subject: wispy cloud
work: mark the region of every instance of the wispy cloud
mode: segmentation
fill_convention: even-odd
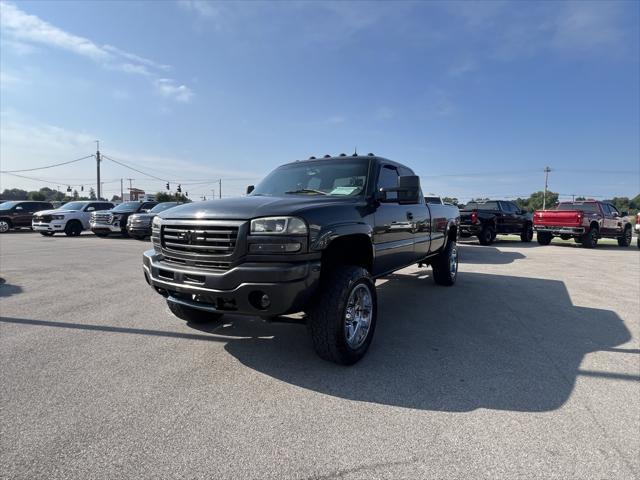
[[[170,65],[165,65],[110,45],[99,45],[87,38],[67,32],[35,16],[25,12],[12,3],[1,1],[0,6],[0,25],[3,35],[10,37],[9,41],[19,45],[37,44],[64,50],[89,59],[107,69],[121,71],[125,73],[155,78],[155,85],[159,82],[173,84],[175,80],[163,78],[161,74],[171,69]],[[188,87],[181,85],[169,90],[161,88],[157,90],[162,96],[184,102],[191,98],[192,92]]]
[[[154,83],[157,90],[161,96],[174,99],[179,102],[188,103],[194,95],[191,89],[185,85],[178,85],[174,80],[165,78],[156,79]]]
[[[185,10],[192,12],[201,17],[208,19],[214,18],[219,15],[219,11],[216,6],[212,1],[206,0],[177,0],[177,4]]]

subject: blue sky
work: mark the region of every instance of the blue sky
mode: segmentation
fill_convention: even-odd
[[[180,180],[193,197],[212,194],[213,180],[222,177],[224,195],[237,194],[281,162],[329,153],[373,152],[411,165],[422,178],[423,190],[458,197],[526,195],[544,186],[543,167],[551,166],[550,188],[561,193],[596,196],[635,195],[640,192],[640,103],[639,88],[640,2],[336,2],[218,3],[193,1],[125,2],[26,2],[1,2],[0,158],[3,171],[34,167],[80,158],[95,151],[94,139],[100,139],[103,153],[164,179]],[[88,160],[53,169],[23,173],[56,184],[95,185],[95,162]],[[107,195],[120,192],[119,178],[133,177],[133,185],[157,192],[164,184],[105,160],[102,170]],[[0,188],[37,188],[43,183],[2,174]]]

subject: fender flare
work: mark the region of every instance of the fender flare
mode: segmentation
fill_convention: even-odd
[[[334,224],[322,227],[318,232],[311,232],[310,245],[310,250],[320,251],[326,249],[335,239],[351,235],[363,234],[369,237],[373,247],[373,229],[369,224],[349,222],[350,223],[342,223]]]

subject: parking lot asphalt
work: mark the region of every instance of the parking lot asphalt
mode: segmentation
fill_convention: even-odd
[[[95,479],[145,478],[446,479],[491,478],[628,479],[640,476],[640,250],[608,244],[589,251],[567,242],[546,247],[503,240],[489,247],[463,242],[459,280],[453,288],[435,286],[430,269],[411,267],[378,282],[379,321],[372,347],[364,360],[352,367],[341,367],[320,360],[313,351],[304,325],[264,322],[259,319],[225,316],[222,322],[204,327],[186,324],[170,314],[162,298],[149,289],[142,276],[141,251],[150,248],[149,242],[91,236],[45,238],[33,233],[11,232],[0,237],[0,381],[0,478]]]

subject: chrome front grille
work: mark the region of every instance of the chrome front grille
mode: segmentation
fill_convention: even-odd
[[[195,221],[183,220],[163,220],[161,230],[161,247],[166,257],[179,259],[192,258],[202,261],[215,261],[221,256],[231,256],[235,250],[240,226],[243,222],[208,220]]]
[[[34,222],[41,223],[48,223],[52,221],[52,216],[50,215],[34,215],[33,220]]]
[[[113,214],[112,214],[108,212],[96,212],[92,214],[91,221],[95,223],[102,223],[111,224],[113,220]]]

